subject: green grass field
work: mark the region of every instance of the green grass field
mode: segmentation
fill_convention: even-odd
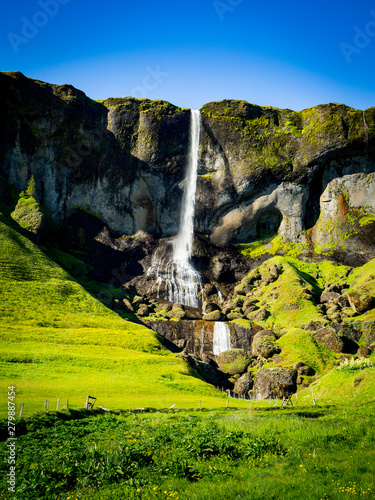
[[[341,500],[357,498],[373,499],[375,495],[374,462],[375,458],[374,413],[372,408],[325,409],[321,407],[278,408],[242,410],[187,411],[162,413],[126,412],[120,415],[78,414],[66,420],[67,416],[47,415],[27,421],[27,433],[20,436],[17,441],[18,465],[18,498],[58,500],[143,499],[210,500],[222,499],[275,500]],[[2,461],[0,468],[3,472],[0,487],[5,491],[6,464]],[[5,443],[0,443],[1,452],[7,454]],[[14,498],[11,493],[4,493],[2,498],[9,499]]]
[[[224,405],[224,396],[211,386],[205,383],[184,363],[162,346],[161,340],[155,333],[143,326],[123,319],[92,296],[68,274],[48,257],[35,245],[1,220],[0,225],[0,357],[2,402],[6,401],[7,388],[10,384],[16,386],[17,408],[24,402],[25,415],[44,409],[44,402],[47,398],[54,409],[59,397],[61,406],[68,400],[71,408],[83,407],[87,394],[97,397],[97,405],[113,408],[158,407],[168,407],[174,404],[185,407],[197,407],[200,400],[202,405],[217,407]],[[5,416],[5,405],[1,406],[1,415]]]

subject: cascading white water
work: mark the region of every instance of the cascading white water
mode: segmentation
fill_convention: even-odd
[[[156,271],[157,283],[159,287],[164,281],[166,286],[165,299],[171,302],[178,302],[191,307],[199,307],[199,294],[202,290],[200,274],[194,269],[190,262],[192,252],[194,233],[194,223],[195,203],[196,185],[199,150],[200,128],[200,112],[197,110],[191,110],[190,131],[190,139],[188,160],[185,183],[185,188],[182,201],[179,232],[173,242],[173,253],[172,258],[163,266],[161,262],[153,262],[148,274]]]
[[[224,322],[214,322],[213,343],[213,354],[218,356],[220,353],[231,349],[231,344],[230,331],[228,325]]]

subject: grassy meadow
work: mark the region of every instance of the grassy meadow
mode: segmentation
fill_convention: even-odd
[[[5,399],[8,385],[16,386],[17,408],[24,402],[24,416],[43,409],[45,399],[49,400],[52,409],[60,397],[60,409],[68,399],[70,408],[82,408],[88,394],[97,398],[97,405],[118,409],[150,406],[157,407],[168,407],[174,404],[185,407],[198,407],[199,403],[215,407],[223,406],[225,402],[224,396],[211,386],[205,383],[182,361],[163,347],[161,340],[156,334],[144,326],[122,318],[91,295],[65,271],[49,258],[35,245],[1,220],[0,227],[0,351],[1,383],[0,387]],[[1,416],[5,416],[5,405],[1,405]]]

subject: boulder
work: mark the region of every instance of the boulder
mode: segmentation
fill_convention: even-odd
[[[325,303],[332,302],[340,298],[340,294],[335,292],[331,292],[331,291],[326,290],[321,294],[320,301],[321,303]]]
[[[357,352],[358,356],[363,357],[365,357],[371,355],[372,353],[371,349],[368,348],[364,346],[360,346]]]
[[[253,383],[250,373],[246,373],[240,377],[236,382],[234,388],[234,393],[241,395],[246,395],[251,389],[253,385]]]
[[[280,272],[278,268],[275,264],[271,264],[269,267],[270,274],[272,278],[277,279],[279,276]]]
[[[231,301],[230,301],[228,305],[230,305],[232,309],[239,307],[241,308],[242,307],[244,302],[244,298],[242,297],[236,297]]]
[[[253,390],[256,396],[262,399],[273,397],[281,398],[294,393],[297,391],[297,374],[296,370],[285,369],[281,368],[273,368],[269,369],[261,369],[255,376]]]
[[[315,374],[315,370],[312,368],[306,365],[301,362],[300,362],[296,364],[293,367],[297,372],[299,376],[305,375],[303,376],[311,376]]]
[[[208,312],[210,313],[204,315],[204,320],[207,321],[219,321],[222,319],[222,315],[220,311],[221,310],[215,310],[211,312]]]
[[[322,321],[317,321],[311,320],[308,325],[304,327],[305,330],[310,331],[316,331],[324,327],[324,322]]]
[[[121,301],[123,302],[124,310],[127,312],[132,313],[134,312],[134,308],[130,300],[126,298],[125,298]]]
[[[140,296],[135,296],[132,301],[132,303],[134,307],[138,307],[140,304],[144,303],[144,298]]]
[[[173,309],[169,311],[166,316],[170,319],[184,319],[186,316],[185,310],[181,308],[177,308],[177,307],[175,308],[171,308]]]
[[[155,311],[157,312],[164,311],[168,312],[172,310],[172,305],[168,303],[159,303],[161,304],[157,305]]]
[[[204,313],[211,313],[215,311],[219,311],[220,309],[220,308],[216,303],[212,302],[204,301],[203,304],[202,309]]]
[[[343,352],[344,348],[344,342],[340,336],[336,332],[334,328],[330,327],[326,327],[319,330],[315,333],[315,339],[326,347],[330,350],[334,352]]]
[[[230,349],[230,350],[223,352],[218,356],[217,361],[220,370],[231,375],[240,374],[244,373],[250,363],[250,359],[247,354],[243,349]]]
[[[240,319],[244,318],[243,314],[242,314],[238,312],[229,312],[231,313],[227,314],[227,317],[229,320]]]
[[[256,305],[258,302],[258,300],[254,298],[246,298],[244,301],[242,306],[243,310],[245,310],[250,307],[256,307]]]
[[[253,319],[257,320],[262,321],[268,318],[269,314],[270,315],[268,311],[264,309],[262,309],[254,315],[252,319]]]
[[[361,293],[354,291],[349,291],[346,295],[350,305],[355,313],[360,314],[364,313],[367,310],[371,308],[373,304],[373,300],[371,296],[370,296],[365,293]]]
[[[278,354],[280,351],[279,345],[275,344],[276,337],[274,333],[270,330],[264,330],[257,333],[256,334],[253,339],[252,351],[253,355],[258,356],[265,358],[271,358],[274,354]]]
[[[145,317],[149,316],[150,312],[150,311],[147,305],[145,304],[141,304],[138,309],[137,314],[137,315],[141,317]]]

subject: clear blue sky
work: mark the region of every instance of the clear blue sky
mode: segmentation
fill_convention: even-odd
[[[259,1],[251,0],[168,0],[164,1],[122,0],[15,0],[4,4],[0,24],[0,51],[1,71],[19,70],[30,77],[54,83],[69,83],[82,90],[93,99],[134,95],[167,100],[179,106],[197,108],[210,101],[228,98],[243,99],[256,104],[286,107],[297,110],[323,103],[340,102],[362,109],[375,106],[375,1],[331,0],[300,1],[288,0]],[[348,44],[343,54],[342,43]]]

